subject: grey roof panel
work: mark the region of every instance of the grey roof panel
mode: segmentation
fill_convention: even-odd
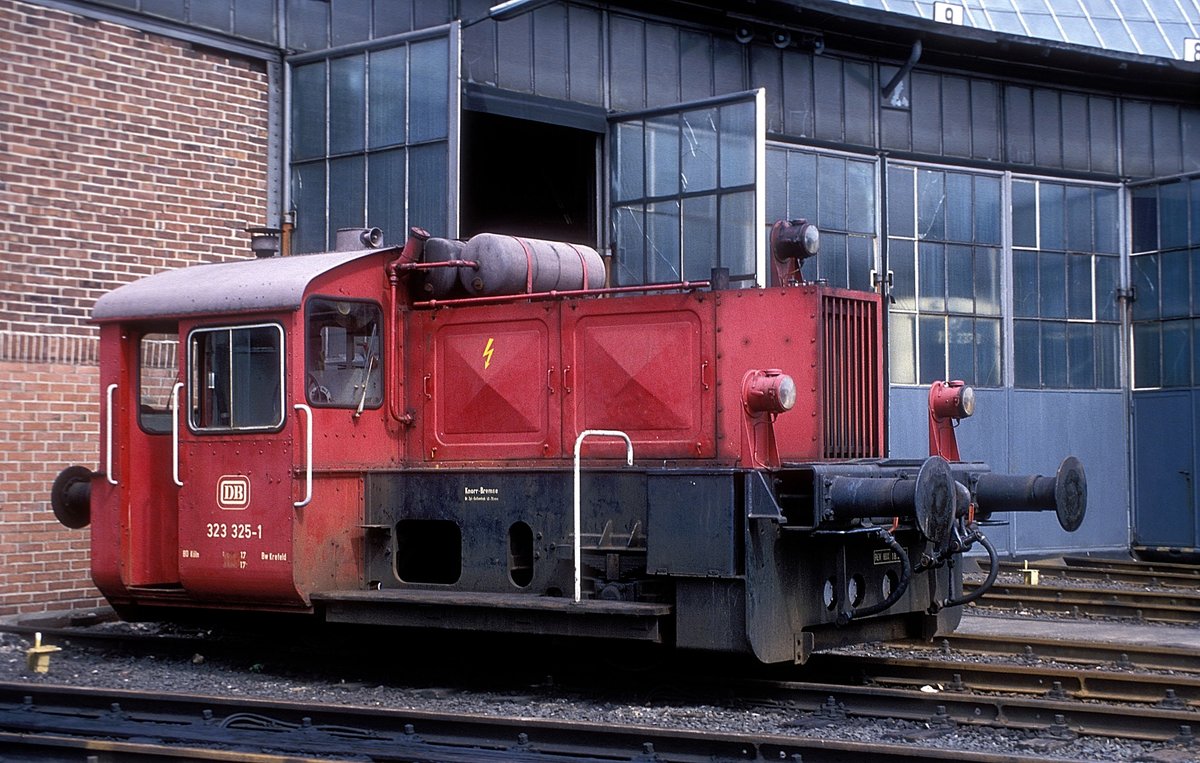
[[[965,25],[973,28],[1049,41],[1082,44],[1107,50],[1164,58],[1177,58],[1183,49],[1184,38],[1197,36],[1200,31],[1200,0],[951,0],[964,7]],[[926,18],[932,17],[933,0],[884,0],[883,7],[890,12]],[[880,8],[878,0],[834,0],[847,5]]]
[[[99,322],[120,320],[177,317],[205,314],[227,314],[290,310],[299,309],[306,288],[315,279],[341,266],[386,250],[370,249],[352,251],[301,255],[200,265],[158,273],[120,287],[100,298],[93,309],[92,319]]]

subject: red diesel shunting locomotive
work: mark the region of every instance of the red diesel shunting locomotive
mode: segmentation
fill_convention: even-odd
[[[101,329],[101,469],[66,468],[51,491],[55,513],[69,527],[92,525],[93,580],[125,617],[168,617],[180,608],[305,612],[328,621],[644,640],[690,649],[751,653],[764,662],[803,661],[814,648],[952,630],[961,613],[961,554],[980,541],[996,569],[996,554],[975,523],[995,510],[1056,510],[1064,529],[1078,528],[1087,503],[1083,469],[1069,457],[1055,478],[995,476],[984,463],[959,462],[948,422],[970,415],[974,396],[962,384],[934,385],[930,411],[931,454],[925,461],[886,459],[880,298],[800,281],[798,264],[820,243],[816,228],[801,221],[775,225],[771,239],[780,287],[731,289],[719,270],[711,282],[604,288],[604,262],[588,247],[483,234],[466,243],[433,238],[414,228],[405,247],[380,247],[378,231],[343,231],[336,252],[199,266],[161,273],[121,287],[98,301],[93,314]]]

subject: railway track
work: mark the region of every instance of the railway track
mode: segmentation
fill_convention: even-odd
[[[1200,661],[1190,649],[1072,642],[1062,639],[1006,638],[955,634],[936,643],[898,642],[880,648],[912,653],[902,656],[818,654],[797,674],[804,681],[768,679],[721,682],[721,699],[699,701],[732,702],[742,713],[783,715],[784,734],[720,735],[709,740],[664,728],[622,726],[628,734],[611,743],[593,740],[582,747],[559,746],[533,718],[509,718],[500,735],[483,741],[462,742],[452,733],[423,751],[403,745],[414,741],[391,717],[380,731],[365,719],[351,720],[356,708],[295,706],[267,701],[268,713],[214,704],[220,700],[205,698],[206,708],[191,707],[178,721],[137,718],[127,738],[105,741],[88,737],[85,728],[60,741],[77,749],[120,749],[112,759],[152,759],[157,745],[171,746],[175,759],[259,760],[248,756],[220,758],[197,736],[146,742],[147,724],[193,733],[197,716],[207,725],[242,712],[267,718],[246,721],[250,727],[225,730],[263,754],[265,740],[319,738],[330,728],[349,727],[357,755],[359,730],[367,729],[362,743],[373,750],[374,734],[392,734],[384,744],[407,760],[482,760],[480,749],[500,760],[520,760],[535,747],[542,763],[596,759],[642,761],[741,760],[940,760],[942,751],[926,742],[969,729],[1021,734],[1038,753],[1030,757],[955,752],[953,759],[967,761],[1053,760],[1049,755],[1074,737],[1137,740],[1166,746],[1162,756],[1148,759],[1168,761],[1200,759],[1193,730],[1200,726]],[[238,637],[199,638],[184,632],[166,636],[72,628],[39,628],[49,641],[89,644],[98,649],[188,656],[195,652],[246,660],[247,642]],[[60,696],[46,698],[27,685],[12,685],[10,690],[34,697],[29,701],[0,693],[0,748],[18,735],[24,745],[57,744],[51,732],[10,731],[5,718],[68,704]],[[93,699],[79,722],[107,730],[116,717],[145,715],[120,697],[107,703]],[[908,730],[885,731],[878,750],[868,742],[833,741],[838,725],[882,724]],[[598,690],[584,676],[555,681],[556,690],[593,697]],[[323,665],[321,646],[300,646],[296,662]],[[327,753],[289,745],[277,761]],[[411,719],[420,714],[405,714],[423,744],[435,736]],[[1005,656],[1005,665],[980,661],[977,655]],[[174,755],[187,745],[197,745],[194,758]],[[34,628],[6,627],[0,630],[31,636]],[[49,710],[58,721],[79,711]],[[394,760],[383,752],[369,752],[369,759]],[[585,738],[581,732],[562,732],[576,741]],[[694,687],[700,696],[706,691],[702,677]],[[1147,674],[1146,670],[1171,671],[1172,675]],[[422,757],[431,749],[445,757]]]
[[[1156,588],[1169,588],[1194,589],[1200,586],[1200,569],[1187,565],[1155,564],[1141,563],[1130,560],[1111,560],[1069,556],[1058,559],[1020,562],[1014,561],[1004,561],[999,564],[1003,572],[1020,573],[1027,569],[1039,571],[1039,577],[1066,580],[1077,580],[1082,582],[1119,583]]]
[[[1015,638],[977,634],[952,634],[938,639],[936,645],[915,641],[896,642],[892,646],[918,653],[927,653],[937,648],[946,658],[956,653],[972,653],[984,655],[1018,657],[1029,664],[1040,660],[1089,666],[1114,668],[1123,670],[1170,671],[1200,674],[1200,662],[1194,649],[1159,645],[1113,644],[1065,639],[1034,638],[1026,636]]]
[[[890,647],[919,654],[938,652],[943,659],[972,654],[1021,658],[1027,664],[1040,660],[1094,667],[1149,671],[1170,671],[1200,674],[1200,661],[1195,650],[1184,647],[1130,643],[1112,644],[1063,638],[1014,637],[980,634],[955,633],[939,637],[934,643],[917,640],[891,642]],[[236,638],[210,639],[187,634],[160,634],[96,630],[88,628],[44,626],[0,625],[0,633],[9,633],[32,640],[35,633],[41,633],[47,642],[80,644],[107,651],[190,656],[199,652],[212,657],[238,657],[247,655],[248,639]],[[286,647],[289,653],[303,654],[310,653],[314,659],[330,656],[323,646],[314,639]]]
[[[1068,555],[1063,557],[1063,562],[1069,566],[1097,567],[1120,571],[1180,574],[1189,576],[1200,580],[1200,567],[1194,564],[1146,561],[1127,558],[1112,558]]]
[[[882,657],[833,653],[817,653],[804,667],[806,677],[831,683],[850,681],[866,685],[895,686],[905,688],[938,687],[937,692],[1001,694],[1012,694],[1113,703],[1140,703],[1180,710],[1200,708],[1200,674],[1159,674],[1027,664],[1017,671],[1013,663],[983,663],[966,659],[947,659],[908,657]]]
[[[918,689],[834,684],[784,682],[772,685],[771,695],[751,699],[754,704],[768,705],[774,702],[815,715],[818,721],[832,713],[841,717],[872,718],[895,718],[933,725],[976,725],[1019,730],[1050,737],[1073,734],[1159,742],[1165,742],[1192,735],[1192,727],[1200,718],[1184,704],[1178,708],[1089,703],[1070,699],[1065,693],[1059,698],[1012,695],[988,695],[970,692],[939,691],[931,693]]]
[[[1113,588],[1098,589],[1064,585],[1044,584],[1039,585],[998,583],[973,604],[982,608],[1029,609],[1078,617],[1083,616],[1118,618],[1180,624],[1194,624],[1200,622],[1200,593],[1181,591],[1151,591]],[[978,582],[965,582],[964,589],[970,593],[979,587]]]
[[[456,763],[498,761],[537,761],[541,763],[595,763],[621,761],[644,763],[712,763],[716,761],[837,761],[876,760],[890,763],[949,760],[971,763],[1016,763],[1063,760],[1042,755],[996,754],[925,748],[901,748],[893,742],[861,743],[794,737],[648,728],[621,728],[591,723],[455,715],[418,711],[394,711],[357,707],[313,707],[302,704],[257,700],[190,697],[115,690],[96,690],[0,683],[0,745],[33,757],[75,750],[98,760],[103,755],[122,760],[237,760],[264,763],[317,759]]]

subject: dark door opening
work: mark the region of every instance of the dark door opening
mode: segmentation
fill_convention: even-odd
[[[480,112],[464,111],[462,117],[460,232],[465,239],[483,231],[586,244],[594,247],[597,241],[596,204],[597,181],[596,176],[597,134],[583,130]]]

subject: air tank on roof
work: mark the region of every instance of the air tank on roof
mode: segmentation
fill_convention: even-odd
[[[460,271],[464,268],[442,267],[422,271],[422,289],[426,297],[434,299],[442,299],[450,296],[460,279]],[[422,252],[422,260],[427,263],[448,263],[454,260],[463,260],[466,242],[442,238],[430,238],[425,242]],[[465,268],[467,274],[475,273],[473,269]]]
[[[460,268],[459,273],[462,284],[470,296],[484,296],[600,288],[605,285],[605,268],[600,255],[593,249],[584,245],[549,241],[488,233],[481,233],[469,239],[462,255],[463,259],[478,262],[478,269]]]

